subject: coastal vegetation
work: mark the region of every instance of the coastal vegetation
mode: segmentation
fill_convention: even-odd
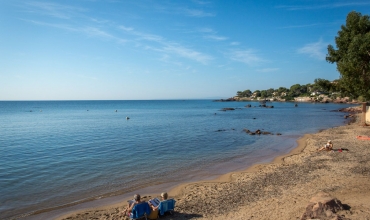
[[[338,80],[331,81],[324,79],[319,78],[315,79],[313,84],[299,85],[301,84],[295,84],[288,88],[284,87],[280,87],[277,89],[271,88],[267,90],[256,90],[253,92],[249,89],[242,91],[238,91],[234,98],[240,100],[257,100],[264,99],[262,100],[281,101],[293,101],[300,97],[310,97],[311,100],[322,101],[326,97],[334,100],[335,99],[342,97],[341,88],[339,88]]]
[[[348,14],[346,21],[346,24],[341,26],[341,30],[338,31],[337,37],[335,37],[336,49],[331,45],[328,46],[328,54],[326,58],[328,62],[337,64],[337,69],[340,74],[340,78],[338,82],[341,93],[347,95],[354,97],[361,97],[369,102],[370,98],[370,17],[354,11],[353,11]]]
[[[281,87],[277,89],[272,88],[265,90],[258,90],[252,91],[248,89],[241,91],[237,91],[236,96],[232,99],[241,100],[259,100],[261,99],[275,101],[325,101],[329,100],[342,102],[356,100],[360,102],[370,101],[370,17],[354,11],[352,11],[347,16],[345,25],[342,25],[335,38],[336,48],[332,45],[328,45],[328,54],[326,57],[327,62],[337,64],[337,69],[340,74],[340,78],[333,81],[319,78],[314,80],[313,84],[302,85],[298,84],[293,85],[289,88]]]

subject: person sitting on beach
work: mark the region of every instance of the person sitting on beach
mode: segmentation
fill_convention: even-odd
[[[133,208],[134,208],[135,205],[141,203],[141,198],[139,194],[135,194],[134,197],[134,199],[133,200],[129,200],[128,203],[129,203],[127,208],[124,212],[124,213],[126,216],[130,216]]]
[[[332,144],[331,140],[328,140],[327,144],[322,147],[316,151],[321,151],[325,150],[328,151],[332,151],[333,149],[333,142]]]
[[[168,199],[168,195],[167,192],[162,192],[161,195],[161,201],[163,201]],[[153,211],[158,210],[159,206],[159,202],[155,207],[151,202],[148,202]]]

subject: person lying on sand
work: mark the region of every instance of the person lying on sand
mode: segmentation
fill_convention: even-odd
[[[130,216],[133,208],[135,205],[141,203],[141,199],[140,201],[141,198],[139,194],[135,194],[134,197],[134,199],[133,200],[129,200],[128,202],[128,206],[126,210],[122,213],[126,216]]]
[[[326,144],[322,147],[318,149],[317,150],[317,151],[321,151],[325,150],[328,151],[332,151],[333,149],[333,144],[331,140],[328,140],[327,144]]]

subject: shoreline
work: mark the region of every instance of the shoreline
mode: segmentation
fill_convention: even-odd
[[[104,199],[109,199],[113,200],[107,204],[104,203],[108,203],[102,200],[94,200],[90,202],[83,203],[67,207],[65,211],[60,212],[60,209],[54,209],[49,212],[43,212],[39,214],[31,215],[24,218],[27,219],[39,219],[40,217],[44,219],[55,219],[59,220],[66,219],[85,219],[85,217],[81,218],[81,213],[88,213],[92,214],[99,210],[105,212],[104,210],[111,210],[110,213],[113,210],[121,209],[123,210],[127,204],[126,200],[132,199],[132,195],[136,193],[140,193],[143,199],[147,201],[152,197],[157,197],[162,191],[151,191],[150,188],[156,188],[154,186],[143,189],[141,189],[122,195],[110,197]],[[246,172],[251,173],[258,172],[261,166],[272,164],[282,163],[282,160],[286,157],[290,155],[294,155],[304,150],[306,146],[305,143],[306,139],[312,135],[310,134],[306,134],[297,140],[296,141],[296,146],[287,153],[275,157],[269,162],[258,162],[244,169],[238,171],[234,171],[223,174],[212,179],[187,182],[178,184],[169,188],[168,192],[171,198],[174,198],[178,201],[186,186],[197,184],[220,183],[231,182],[233,178],[233,175],[245,173]],[[106,205],[98,205],[102,203]],[[123,217],[117,219],[125,219]],[[67,210],[72,209],[72,212]],[[53,214],[54,211],[57,214]]]
[[[206,186],[213,185],[222,185],[233,184],[243,176],[254,176],[258,176],[261,172],[266,174],[279,167],[283,167],[288,165],[297,163],[297,159],[291,161],[291,158],[300,157],[306,157],[310,154],[315,153],[312,149],[312,138],[316,138],[322,134],[329,133],[333,130],[340,130],[344,128],[348,128],[355,125],[344,125],[337,127],[326,129],[313,134],[307,134],[297,140],[297,146],[288,153],[277,157],[272,162],[264,163],[258,163],[241,171],[231,172],[222,175],[212,180],[208,180],[184,183],[177,186],[168,191],[170,196],[175,198],[177,200],[176,211],[179,215],[174,219],[186,219],[190,218],[209,219],[215,219],[218,217],[222,219],[217,211],[203,213],[198,211],[198,215],[196,210],[189,212],[189,208],[193,205],[188,205],[189,201],[200,201],[196,197],[195,192],[200,191],[200,192],[209,191]],[[54,219],[87,219],[102,216],[106,216],[106,219],[124,219],[119,216],[120,210],[126,207],[126,199],[123,199],[118,202],[113,204],[100,207],[90,208],[92,207],[81,207],[81,209],[61,215]],[[144,193],[140,192],[146,202],[149,197],[157,196],[161,192]],[[126,198],[131,198],[134,192],[131,192]],[[202,188],[202,190],[193,190],[196,188]],[[310,198],[306,198],[306,204]],[[324,156],[327,152],[322,152]],[[261,219],[270,219],[262,217]],[[31,215],[30,217],[39,215]],[[334,148],[337,147],[335,143]],[[234,216],[233,218],[239,219]]]
[[[99,198],[92,198],[81,203],[77,202],[73,204],[68,204],[42,210],[35,211],[31,214],[15,217],[27,220],[50,219],[64,219],[71,215],[105,209],[111,209],[118,206],[122,208],[127,206],[127,200],[130,200],[135,193],[139,193],[146,202],[152,197],[158,197],[162,191],[167,191],[170,197],[176,198],[181,191],[182,187],[190,184],[206,182],[223,182],[231,180],[231,174],[241,172],[245,172],[250,169],[252,169],[256,166],[264,164],[274,163],[275,160],[294,151],[299,147],[297,139],[290,137],[285,139],[284,143],[276,146],[286,146],[292,142],[296,143],[287,148],[287,153],[281,154],[277,153],[277,154],[253,158],[250,163],[241,166],[245,168],[240,168],[240,166],[235,166],[232,170],[222,174],[212,174],[206,177],[197,175],[190,180],[173,184],[173,182],[154,185],[132,191],[127,193],[105,197]],[[303,138],[298,136],[298,140]],[[262,161],[268,161],[266,162],[260,162]]]
[[[174,197],[177,202],[174,216],[165,216],[160,219],[189,219],[193,218],[200,219],[299,219],[305,211],[311,197],[320,192],[325,192],[329,193],[350,207],[350,210],[343,210],[338,213],[348,219],[365,219],[370,217],[370,184],[368,180],[370,173],[370,142],[363,141],[355,139],[355,135],[369,135],[369,127],[358,126],[358,122],[328,129],[316,133],[306,135],[298,140],[299,145],[287,154],[275,158],[273,162],[264,164],[257,164],[241,172],[233,172],[223,175],[212,181],[202,181],[180,185],[169,191],[170,197]],[[95,218],[114,219],[125,219],[119,215],[125,204],[124,202],[115,206],[86,211],[81,211],[62,216],[57,219],[91,219]],[[329,137],[334,143],[334,149],[347,148],[349,152],[316,152],[317,147],[326,142]]]

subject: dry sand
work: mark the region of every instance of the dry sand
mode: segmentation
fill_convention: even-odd
[[[352,124],[328,129],[312,135],[306,135],[298,141],[298,147],[289,154],[275,159],[273,163],[256,165],[243,172],[237,172],[224,175],[216,180],[192,183],[179,186],[169,192],[177,201],[174,215],[165,215],[159,219],[290,219],[300,219],[306,208],[311,198],[319,192],[326,192],[350,207],[349,210],[340,211],[339,215],[349,219],[370,219],[370,140],[356,140],[357,135],[370,135],[370,127],[363,127],[357,122]],[[126,202],[112,206],[99,209],[87,210],[61,217],[60,219],[126,219],[121,216],[121,212],[126,206]],[[316,152],[317,148],[323,146],[328,140],[332,140],[335,152]],[[348,149],[348,151],[338,152],[340,148]],[[144,197],[145,201],[150,198],[148,194]]]

